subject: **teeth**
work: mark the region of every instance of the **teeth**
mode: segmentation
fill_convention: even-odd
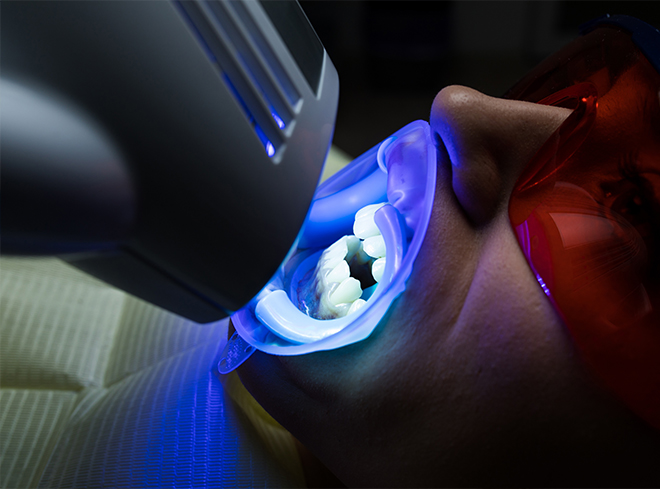
[[[358,210],[355,217],[356,220],[368,215],[373,216],[378,209],[379,209],[386,204],[384,203],[376,203],[378,204],[374,204],[368,205]]]
[[[342,281],[333,293],[330,294],[329,299],[330,303],[334,306],[345,303],[350,303],[360,298],[362,291],[359,281],[353,277],[349,277]]]
[[[362,299],[356,299],[351,305],[346,314],[351,314],[355,312],[361,308],[366,304],[366,301]]]
[[[332,269],[339,263],[344,260],[345,250],[343,251],[339,248],[322,254],[321,265],[324,269],[328,268]]]
[[[343,317],[349,314],[352,304],[350,303],[343,303],[337,305],[333,307],[333,309],[337,317]]]
[[[382,278],[384,271],[386,262],[386,258],[382,258],[376,259],[372,265],[372,274],[376,282],[380,282]]]
[[[357,248],[360,247],[360,240],[354,236],[343,236],[324,251],[319,261],[319,266],[321,271],[334,269],[339,264],[343,261],[348,259],[347,256],[352,256]]]
[[[355,235],[343,236],[325,250],[321,255],[314,275],[311,280],[307,294],[314,297],[309,303],[316,304],[309,313],[313,317],[324,319],[343,317],[362,308],[375,287],[368,276],[370,271],[376,282],[380,282],[384,274],[386,250],[385,242],[374,220],[375,212],[386,204],[373,204],[360,209],[356,214],[353,228]],[[367,288],[367,293],[362,300],[363,293],[361,279]],[[351,270],[355,274],[356,278],[351,276]]]
[[[360,250],[361,246],[360,240],[357,236],[351,235],[347,235],[349,236],[345,236],[346,240],[347,254],[347,258],[356,254]]]
[[[346,279],[350,277],[350,270],[349,266],[347,262],[342,259],[336,266],[325,275],[324,274],[324,279],[326,284],[333,283],[341,283]]]
[[[377,210],[385,204],[382,203],[380,204],[375,204],[367,206],[359,210],[356,214],[353,229],[355,236],[362,239],[365,239],[370,237],[379,235],[380,232],[374,220],[374,215]]]
[[[323,268],[333,268],[338,263],[343,260],[347,252],[346,235],[338,240],[325,250],[320,261],[321,261]]]
[[[365,239],[363,245],[364,252],[371,257],[376,258],[381,258],[386,256],[386,251],[385,242],[383,236],[379,234],[379,235],[370,237]]]

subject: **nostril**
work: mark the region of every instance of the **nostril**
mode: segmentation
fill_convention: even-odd
[[[459,118],[453,117],[454,124],[448,123],[446,119],[441,125],[436,118],[436,123],[443,132],[435,131],[433,137],[439,174],[438,178],[446,182],[447,188],[451,188],[458,203],[465,212],[468,219],[476,225],[481,225],[492,217],[499,207],[498,202],[501,192],[501,179],[498,173],[494,155],[485,142],[488,138],[483,138],[474,125],[465,123],[470,121],[471,115],[465,114]],[[466,111],[470,110],[465,106]]]
[[[452,164],[451,159],[449,153],[442,137],[436,132],[433,135],[435,148],[436,148],[437,159],[439,163],[445,163]]]
[[[436,151],[436,162],[438,174],[438,180],[442,180],[447,188],[451,188],[453,186],[452,182],[453,178],[453,163],[450,155],[442,137],[437,132],[433,133],[433,138]]]

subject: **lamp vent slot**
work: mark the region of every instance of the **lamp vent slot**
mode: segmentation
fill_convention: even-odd
[[[283,67],[273,51],[271,46],[268,42],[243,3],[238,1],[231,1],[229,4],[240,18],[246,28],[246,32],[261,55],[261,57],[268,65],[271,71],[279,82],[282,89],[290,105],[294,108],[302,98],[291,81],[286,71]]]
[[[263,33],[251,14],[241,2],[224,2],[220,0],[177,0],[175,3],[192,29],[209,58],[219,69],[224,80],[244,112],[262,143],[268,156],[272,157],[284,150],[284,143],[287,137],[287,128],[292,128],[301,98],[283,67],[273,52]]]

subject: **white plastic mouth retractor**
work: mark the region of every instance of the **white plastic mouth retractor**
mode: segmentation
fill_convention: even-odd
[[[376,212],[375,220],[386,244],[386,264],[383,276],[374,293],[367,301],[366,305],[359,310],[349,315],[335,319],[322,320],[313,318],[301,311],[293,302],[285,290],[281,289],[273,291],[257,302],[255,312],[257,319],[274,333],[284,339],[294,343],[308,343],[324,339],[337,333],[358,319],[363,314],[368,312],[370,303],[378,300],[381,290],[387,289],[403,260],[403,255],[407,246],[405,229],[396,209],[390,205],[385,205]],[[318,259],[318,254],[314,254],[301,264],[303,274],[315,267]]]
[[[406,126],[380,144],[358,158],[319,187],[306,222],[294,250],[270,283],[245,307],[231,317],[237,332],[224,348],[218,368],[221,373],[227,373],[242,363],[256,350],[278,355],[295,355],[338,348],[367,338],[385,315],[392,301],[403,291],[422,243],[430,219],[436,183],[436,156],[429,125],[423,121],[416,121]],[[297,307],[296,285],[301,276],[314,268],[322,251],[341,236],[351,234],[355,213],[364,206],[380,202],[388,202],[373,216],[386,244],[386,262],[384,274],[375,291],[362,308],[342,318],[322,320],[310,317]]]

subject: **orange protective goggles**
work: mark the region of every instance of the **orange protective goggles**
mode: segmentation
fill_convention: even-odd
[[[639,20],[624,16],[608,16],[589,23],[579,38],[543,62],[506,93],[505,98],[570,108],[574,111],[536,154],[516,183],[509,205],[509,217],[521,247],[539,283],[562,317],[585,361],[607,387],[650,424],[660,429],[660,95],[660,32]]]

